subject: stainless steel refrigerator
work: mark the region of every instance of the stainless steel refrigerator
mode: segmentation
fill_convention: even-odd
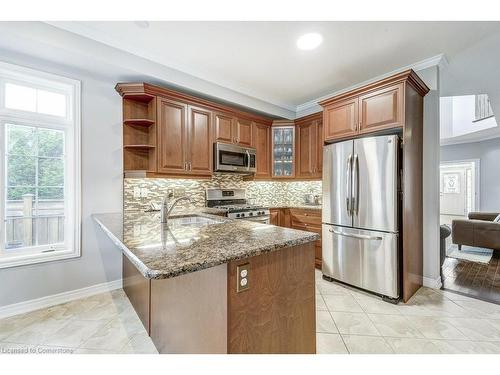
[[[376,293],[397,300],[399,296],[399,243],[398,238],[399,230],[398,215],[399,165],[398,161],[399,139],[397,135],[388,135],[356,139],[324,146],[322,232],[322,269],[323,275]]]

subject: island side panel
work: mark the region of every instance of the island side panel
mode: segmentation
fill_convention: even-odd
[[[150,335],[156,347],[160,353],[172,353],[179,354],[183,353],[202,354],[227,354],[227,265],[223,264],[218,266],[167,279],[151,280],[151,331]]]
[[[312,242],[307,244],[285,248],[281,250],[237,261],[232,261],[228,265],[228,353],[316,353],[315,288],[315,246]],[[237,266],[248,263],[248,281],[249,289],[237,293]]]
[[[150,335],[150,279],[145,278],[130,261],[124,254],[122,257],[122,279],[123,288],[125,292],[146,330]]]

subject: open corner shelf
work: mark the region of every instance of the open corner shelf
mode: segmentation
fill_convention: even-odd
[[[148,103],[152,101],[156,97],[153,95],[148,94],[144,93],[131,93],[129,94],[125,94],[123,95],[123,99],[126,99],[135,101],[139,102]]]
[[[125,148],[134,149],[149,149],[157,147],[155,145],[141,144],[134,144],[132,145],[126,145],[122,146]]]
[[[144,118],[131,118],[127,119],[124,119],[123,122],[124,124],[129,125],[149,126],[155,124],[155,121],[150,119]]]

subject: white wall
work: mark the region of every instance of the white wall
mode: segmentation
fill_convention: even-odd
[[[121,254],[94,223],[90,217],[92,213],[122,211],[122,163],[121,146],[122,142],[121,121],[121,99],[114,89],[115,82],[94,78],[85,73],[62,67],[55,64],[0,50],[0,60],[65,76],[82,81],[82,257],[74,259],[6,269],[0,269],[0,306],[6,305],[85,287],[121,278]]]
[[[440,137],[439,120],[440,116],[439,97],[439,67],[431,67],[422,72],[418,72],[419,76],[424,80],[431,90],[424,98],[423,151],[423,263],[424,286],[439,288],[441,285],[440,279],[439,240],[439,189]]]
[[[440,111],[441,133],[441,139],[457,137],[498,126],[494,117],[482,120],[478,122],[474,122],[475,118],[475,95],[464,95],[462,96],[444,97],[440,99]]]

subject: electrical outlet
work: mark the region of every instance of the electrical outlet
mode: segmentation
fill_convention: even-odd
[[[239,293],[249,289],[249,263],[247,263],[237,266],[237,293]]]
[[[176,187],[174,190],[174,195],[176,198],[181,197],[185,195],[186,189],[183,187]]]
[[[143,198],[147,198],[149,193],[148,189],[145,187],[141,189],[141,197]]]
[[[174,197],[174,189],[172,188],[168,188],[167,191],[167,195],[170,197]]]

